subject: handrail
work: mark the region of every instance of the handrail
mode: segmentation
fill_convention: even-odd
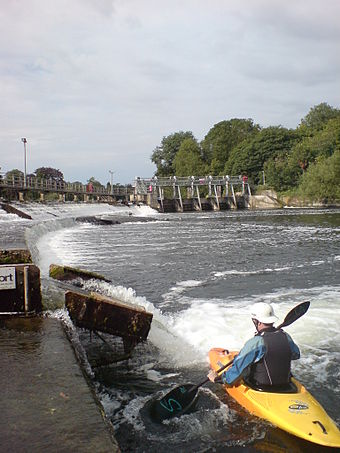
[[[100,195],[125,195],[128,193],[132,193],[132,187],[124,186],[118,186],[109,187],[87,184],[86,185],[79,183],[69,183],[62,180],[57,181],[50,178],[41,178],[30,176],[26,176],[26,184],[24,184],[24,177],[16,176],[12,176],[8,178],[0,176],[0,188],[6,189],[29,190],[37,190],[49,192],[74,193]]]
[[[236,185],[247,184],[248,180],[244,181],[244,177],[240,176],[214,176],[210,175],[208,176],[197,176],[179,177],[175,176],[165,177],[159,177],[145,178],[137,177],[135,180],[135,185],[144,185],[156,187],[164,187],[183,186],[187,187],[191,185],[225,185],[229,183]]]

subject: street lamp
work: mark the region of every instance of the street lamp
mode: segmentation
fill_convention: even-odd
[[[109,172],[111,176],[111,196],[113,193],[113,176],[114,172],[110,170],[109,171]]]
[[[26,188],[26,175],[27,159],[27,152],[26,148],[27,144],[27,139],[25,138],[21,138],[21,140],[24,144],[24,188]]]

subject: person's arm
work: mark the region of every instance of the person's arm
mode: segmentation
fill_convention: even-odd
[[[265,347],[263,339],[259,336],[255,336],[246,342],[244,346],[241,350],[239,354],[235,358],[233,364],[230,368],[221,375],[222,381],[223,383],[232,384],[241,377],[243,372],[253,363],[258,362],[264,356],[265,352]]]
[[[285,333],[287,337],[288,341],[291,351],[291,358],[292,360],[296,360],[300,358],[300,350],[299,348],[294,342],[290,336],[290,335],[285,332]]]

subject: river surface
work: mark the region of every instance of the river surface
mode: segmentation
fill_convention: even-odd
[[[130,361],[104,367],[86,367],[107,415],[113,423],[122,452],[179,452],[326,451],[295,438],[248,414],[229,398],[220,386],[209,383],[201,388],[196,410],[192,413],[159,425],[149,419],[148,404],[181,383],[201,383],[208,371],[207,353],[212,346],[238,350],[255,332],[248,313],[249,305],[258,302],[271,302],[280,320],[297,304],[306,300],[311,300],[310,309],[304,316],[286,329],[300,346],[302,358],[293,365],[293,371],[339,425],[340,419],[340,210],[324,210],[298,209],[267,211],[232,211],[173,214],[159,214],[147,207],[114,207],[106,205],[65,205],[43,206],[30,204],[22,207],[34,220],[24,220],[0,210],[1,248],[28,245],[41,272],[44,301],[51,315],[70,323],[58,292],[48,276],[48,266],[52,263],[72,266],[100,273],[113,282],[109,283],[90,281],[85,287],[144,307],[154,315],[147,343],[138,345]],[[85,356],[102,347],[85,332],[74,329],[74,341]],[[74,217],[95,215],[112,220],[117,216],[128,216],[131,221],[112,225],[103,225],[76,222]]]

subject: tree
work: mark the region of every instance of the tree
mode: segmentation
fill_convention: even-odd
[[[55,169],[50,167],[41,167],[37,169],[34,172],[37,178],[46,179],[51,179],[56,182],[63,182],[64,178],[63,174],[59,169]]]
[[[21,171],[17,169],[14,169],[7,172],[6,171],[5,177],[7,180],[18,179],[23,179],[24,177],[24,173]]]
[[[284,128],[280,126],[266,128],[262,130],[251,139],[238,145],[232,152],[225,167],[225,173],[231,175],[246,174],[255,185],[261,183],[262,177],[262,172],[266,161],[280,156],[282,158],[286,156],[298,138],[295,131]]]
[[[89,178],[87,182],[89,183],[87,184],[92,184],[93,187],[100,187],[103,185],[100,182],[93,177],[92,177],[90,178]]]
[[[210,167],[210,174],[222,174],[226,163],[233,149],[238,145],[258,133],[260,129],[259,125],[255,125],[252,119],[240,119],[234,118],[234,119],[222,121],[214,125],[205,137],[201,144],[203,153],[203,159]]]
[[[298,166],[290,165],[289,161],[287,156],[280,156],[275,158],[267,160],[264,164],[264,169],[266,180],[266,185],[267,185],[273,188],[277,191],[284,191],[298,185],[301,176],[302,170]]]
[[[328,121],[321,130],[316,130],[314,135],[308,137],[304,137],[303,140],[296,144],[293,148],[289,158],[290,162],[290,165],[298,165],[304,172],[308,167],[309,165],[315,161],[317,157],[322,155],[328,157],[332,155],[340,141],[340,116],[328,120]]]
[[[191,131],[180,131],[167,136],[163,138],[160,145],[155,148],[151,157],[151,161],[155,164],[157,168],[156,173],[157,176],[169,176],[175,174],[175,170],[173,164],[174,159],[176,155],[179,150],[181,145],[184,140],[189,139],[195,140],[195,139]]]
[[[330,157],[337,148],[340,142],[340,117],[336,117],[329,120],[321,130],[313,129],[313,135],[303,137],[294,145],[289,153],[285,156],[280,156],[267,160],[264,165],[264,169],[266,176],[267,184],[279,191],[283,191],[298,186],[300,182],[302,174],[321,156]]]
[[[298,190],[298,195],[314,200],[329,202],[330,201],[340,201],[340,149],[338,148],[331,157],[320,156],[317,158],[315,163],[311,164],[307,171],[303,174],[301,183]]]
[[[318,130],[322,129],[329,120],[340,116],[340,110],[332,107],[325,102],[317,105],[310,109],[309,113],[301,120],[301,126],[304,127],[313,129]]]
[[[173,164],[174,169],[177,176],[182,176],[201,175],[205,174],[206,167],[201,157],[201,151],[199,146],[196,140],[189,138],[183,141],[174,159]]]

